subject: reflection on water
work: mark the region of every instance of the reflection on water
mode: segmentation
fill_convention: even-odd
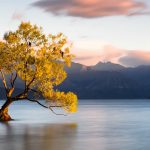
[[[71,150],[76,139],[77,126],[78,125],[74,123],[70,124],[54,124],[44,125],[42,124],[37,126],[37,125],[12,125],[8,123],[1,123],[0,126],[3,126],[1,127],[0,146],[0,150]]]
[[[33,103],[21,102],[15,103],[10,109],[11,115],[15,120],[8,123],[0,123],[0,150],[150,150],[150,100],[102,100],[96,101],[90,100],[92,101],[81,101],[79,107],[79,111],[75,114],[70,115],[66,116],[57,116]],[[0,106],[2,103],[0,101]]]

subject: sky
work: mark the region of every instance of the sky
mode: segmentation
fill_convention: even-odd
[[[131,66],[146,65],[150,64],[150,0],[0,0],[0,39],[2,39],[5,32],[17,29],[17,28],[21,21],[29,21],[33,24],[36,24],[43,27],[44,32],[47,34],[51,33],[56,34],[62,32],[66,35],[71,43],[73,43],[72,51],[71,52],[76,55],[75,62],[81,63],[85,65],[94,65],[100,61],[105,62],[110,61],[114,63],[118,63],[127,66]]]

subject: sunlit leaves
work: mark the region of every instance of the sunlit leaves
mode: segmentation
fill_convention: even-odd
[[[53,90],[58,85],[62,83],[66,79],[67,75],[64,69],[64,65],[70,66],[73,56],[70,52],[70,47],[71,47],[68,43],[66,36],[61,33],[55,35],[49,34],[48,36],[43,33],[42,28],[35,25],[32,25],[28,22],[22,22],[17,30],[13,32],[12,31],[8,32],[4,35],[4,41],[0,43],[0,69],[2,69],[5,74],[17,73],[19,78],[25,82],[25,85],[29,85],[30,90],[32,88],[38,91],[49,101],[61,106],[68,112],[75,112],[77,108],[77,96],[70,92],[66,93]]]
[[[47,99],[48,102],[50,99],[50,103],[51,105],[62,106],[65,111],[68,112],[72,112],[72,113],[77,111],[77,107],[78,103],[77,97],[74,93],[70,92],[67,93],[63,92],[55,91],[51,90],[51,91],[44,93],[44,95]]]
[[[27,60],[27,63],[30,65],[34,65],[35,61],[35,57],[33,56],[29,56]]]

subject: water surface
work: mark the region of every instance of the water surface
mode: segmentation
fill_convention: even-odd
[[[0,150],[149,150],[150,146],[150,100],[89,100],[91,101],[82,100],[79,104],[79,108],[78,113],[66,116],[56,116],[51,112],[35,104],[24,101],[15,103],[11,106],[10,111],[11,115],[15,120],[8,123],[0,123]],[[0,102],[1,106],[3,102]]]

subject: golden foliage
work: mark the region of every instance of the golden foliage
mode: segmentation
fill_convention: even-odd
[[[0,68],[4,73],[9,75],[14,72],[17,73],[19,78],[25,81],[25,86],[31,86],[29,87],[35,89],[38,91],[48,100],[57,105],[61,105],[67,112],[75,112],[77,109],[77,96],[70,92],[66,93],[62,92],[54,91],[54,87],[62,83],[66,79],[67,75],[64,69],[64,65],[70,66],[73,56],[70,52],[70,47],[72,46],[67,46],[68,44],[66,36],[61,33],[54,35],[51,34],[47,36],[48,35],[43,34],[42,28],[35,25],[32,25],[28,22],[22,22],[17,30],[13,32],[9,32],[4,35],[4,41],[0,41]],[[33,80],[32,84],[29,83]]]

